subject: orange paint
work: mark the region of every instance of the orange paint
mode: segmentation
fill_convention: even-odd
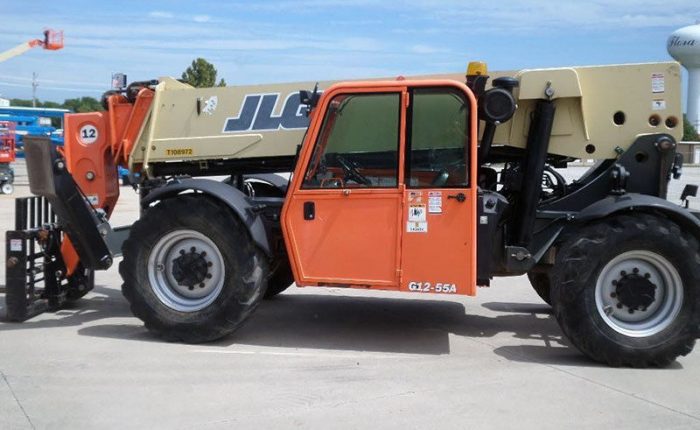
[[[282,229],[295,280],[299,286],[341,285],[350,287],[474,295],[476,287],[476,209],[477,195],[476,180],[477,104],[472,92],[461,82],[443,80],[403,81],[337,84],[325,91],[312,118],[282,213]],[[331,100],[338,95],[364,93],[401,93],[400,114],[398,185],[392,188],[360,188],[356,187],[317,189],[302,189],[302,185]],[[469,186],[462,188],[434,188],[412,189],[406,185],[405,174],[409,93],[413,88],[447,88],[462,93],[470,108],[469,118],[470,134],[464,148],[469,160]],[[427,232],[407,232],[411,205],[426,205]],[[430,192],[440,193],[441,213],[427,213]],[[304,219],[304,204],[314,203],[315,217],[311,220]],[[447,197],[464,193],[464,201]]]
[[[126,98],[120,95],[111,95],[108,100],[109,111],[103,112],[66,114],[64,121],[64,136],[65,142],[63,150],[68,170],[79,187],[94,207],[104,210],[109,217],[116,204],[119,196],[119,181],[117,164],[125,165],[128,160],[128,155],[133,147],[148,114],[153,98],[153,90],[141,89],[134,104],[128,102]],[[79,262],[79,257],[68,237],[62,243],[61,252],[69,275],[75,271]]]

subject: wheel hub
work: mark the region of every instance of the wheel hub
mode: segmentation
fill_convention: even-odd
[[[664,257],[654,252],[646,250],[633,250],[622,253],[611,260],[600,270],[595,288],[595,303],[600,316],[609,327],[618,332],[630,337],[647,337],[660,332],[671,324],[680,311],[683,301],[683,283],[677,270],[672,263]]]
[[[649,280],[651,276],[648,272],[643,275],[639,275],[639,269],[635,268],[632,273],[621,272],[621,279],[612,282],[616,288],[614,294],[618,301],[618,304],[628,309],[630,313],[637,311],[646,311],[651,304],[656,300],[656,285]]]
[[[195,247],[191,247],[189,253],[184,250],[180,250],[180,256],[172,261],[172,275],[179,285],[186,286],[190,290],[194,290],[195,286],[202,288],[206,287],[204,281],[213,275],[208,273],[208,268],[212,264],[205,259],[206,253],[205,251],[198,252]]]
[[[212,303],[223,289],[225,276],[225,267],[222,254],[214,242],[209,238],[197,231],[183,229],[170,232],[165,235],[152,247],[148,262],[149,280],[152,290],[161,302],[172,309],[182,312],[194,312],[202,309]]]

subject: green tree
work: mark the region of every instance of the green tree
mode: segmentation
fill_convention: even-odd
[[[195,87],[214,87],[217,80],[217,70],[213,64],[202,58],[198,58],[191,63],[191,65],[182,74],[182,80],[186,82],[186,83]],[[217,86],[221,87],[226,86],[224,79],[220,79]]]
[[[12,98],[14,99],[10,99],[10,106],[23,107],[32,107],[32,101],[30,100],[20,99]],[[39,102],[39,106],[40,104],[42,102]]]
[[[686,115],[684,115],[683,127],[683,136],[682,141],[696,141],[700,140],[700,135],[699,137],[698,132],[688,119]]]
[[[66,99],[63,104],[63,108],[64,107],[78,113],[100,111],[104,110],[100,102],[96,99],[92,97],[82,97],[80,98],[70,99]]]

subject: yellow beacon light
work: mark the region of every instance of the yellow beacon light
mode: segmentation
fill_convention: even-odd
[[[484,62],[473,61],[468,64],[466,76],[472,76],[487,75],[487,64]]]

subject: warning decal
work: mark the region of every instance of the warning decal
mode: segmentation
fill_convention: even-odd
[[[415,222],[426,222],[426,205],[409,205],[408,221]]]
[[[653,93],[664,93],[665,91],[665,81],[664,74],[660,73],[654,73],[651,78],[652,90]]]
[[[652,101],[652,110],[656,110],[654,111],[661,110],[665,110],[666,108],[666,101],[662,99],[656,99]]]
[[[427,222],[411,222],[410,220],[407,224],[407,230],[405,230],[409,233],[427,233],[428,231],[428,226]]]
[[[10,250],[11,252],[15,252],[22,251],[22,239],[11,239],[10,242]]]
[[[425,233],[428,231],[427,218],[427,210],[426,205],[420,204],[410,204],[408,210],[407,233]]]
[[[442,192],[436,191],[432,191],[434,192],[429,192],[428,201],[428,212],[432,214],[437,214],[442,213]]]

